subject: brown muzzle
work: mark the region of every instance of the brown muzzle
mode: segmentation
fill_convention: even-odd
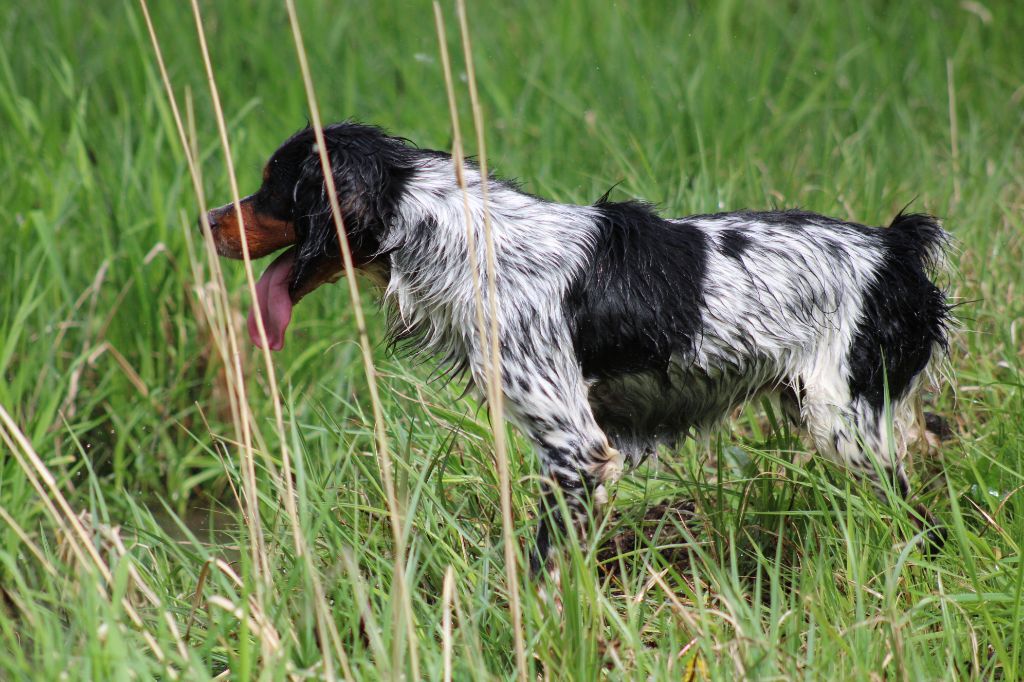
[[[208,218],[212,237],[219,255],[230,258],[243,259],[243,235],[249,251],[249,257],[253,259],[261,258],[295,242],[296,238],[294,228],[291,222],[271,217],[255,211],[252,195],[241,200],[241,221],[233,203],[209,211]]]

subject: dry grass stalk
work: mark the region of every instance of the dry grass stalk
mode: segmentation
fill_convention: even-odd
[[[511,491],[501,378],[500,332],[497,304],[495,249],[488,205],[488,176],[483,116],[477,91],[470,36],[464,1],[456,2],[474,125],[477,138],[477,153],[480,175],[484,223],[485,269],[481,274],[477,257],[477,249],[464,170],[464,150],[442,14],[439,3],[435,0],[433,5],[453,129],[453,158],[456,169],[456,180],[463,193],[467,227],[467,247],[476,308],[476,318],[487,378],[486,395],[495,446],[495,456],[498,470],[506,576],[513,630],[518,679],[525,680],[527,671],[518,578],[518,556],[514,539],[514,523],[511,501]],[[489,327],[485,322],[484,308],[485,304],[480,279],[486,281]]]
[[[442,593],[442,638],[443,660],[443,682],[452,682],[452,655],[453,651],[452,622],[452,616],[454,585],[454,569],[450,564],[446,569]]]
[[[369,340],[350,246],[348,242],[324,136],[322,122],[300,28],[293,0],[285,0],[294,39],[318,150],[326,189],[338,238],[356,324],[365,374],[370,395],[379,464],[385,490],[395,548],[395,582],[409,644],[409,659],[413,680],[420,677],[416,645],[414,617],[405,571],[405,532],[401,510],[395,489],[392,458],[388,444],[383,409],[379,393],[376,370]],[[396,670],[401,659],[400,638],[396,637],[392,653],[393,664]]]
[[[81,518],[75,514],[52,474],[38,455],[27,438],[4,407],[0,404],[0,437],[13,454],[32,486],[36,490],[52,520],[66,540],[73,556],[83,570],[96,570],[102,579],[96,586],[104,600],[110,600],[108,587],[113,581],[112,572],[93,544],[91,535],[84,525]],[[169,679],[178,679],[179,673],[170,663],[162,648],[147,628],[145,623],[126,595],[120,602],[133,625],[140,633],[158,661],[165,666]],[[135,571],[132,578],[138,578],[138,585],[151,595],[152,593]]]
[[[252,437],[254,420],[247,402],[238,341],[230,320],[231,309],[226,296],[222,275],[206,217],[207,208],[195,151],[188,142],[195,139],[194,130],[191,139],[186,133],[145,0],[140,0],[150,37],[156,53],[160,71],[199,204],[208,264],[215,277],[215,296],[206,302],[214,338],[227,366],[233,418],[242,444],[243,480],[247,527],[254,542],[251,555],[258,574],[269,587],[270,570],[259,512]],[[275,374],[265,337],[265,329],[257,307],[257,325],[264,343],[263,355],[274,407],[276,428],[281,448],[283,472],[279,478],[275,473],[272,462],[268,460],[267,465],[278,488],[283,478],[286,513],[290,523],[296,554],[305,560],[308,578],[314,591],[318,636],[326,653],[332,645],[347,678],[351,678],[346,655],[333,622],[326,613],[326,599],[301,530],[292,479],[292,470]],[[240,197],[222,110],[209,56],[198,5],[193,1],[193,12],[225,154],[235,207],[241,226]],[[250,294],[255,299],[255,281],[247,245],[243,239],[243,257]],[[261,641],[265,656],[276,655],[280,640],[274,632],[274,637],[262,636]],[[329,656],[325,656],[325,669],[329,676],[334,676]],[[198,264],[193,261],[193,272],[199,272]],[[256,632],[267,634],[267,628],[259,628]],[[257,613],[264,611],[255,599],[257,608]]]
[[[174,120],[199,206],[207,260],[214,277],[213,298],[200,297],[207,311],[214,339],[228,372],[232,413],[238,441],[242,443],[243,470],[252,471],[251,486],[247,484],[246,498],[242,506],[252,540],[251,551],[254,569],[258,575],[267,575],[267,566],[264,537],[259,519],[255,487],[250,421],[245,413],[247,404],[244,384],[239,380],[242,375],[239,345],[227,312],[230,308],[225,291],[223,276],[213,243],[206,215],[206,201],[195,153],[187,135],[174,92],[165,66],[161,47],[153,25],[146,0],[140,0],[140,4]],[[192,259],[193,271],[198,272],[196,260]]]
[[[252,425],[249,419],[243,417],[241,421],[242,427],[242,440],[244,447],[242,463],[243,483],[249,509],[249,518],[253,526],[259,529],[257,544],[253,552],[254,565],[258,567],[257,573],[263,581],[262,588],[270,590],[270,564],[263,536],[259,510],[254,451],[252,444]],[[192,5],[198,40],[205,67],[230,183],[233,201],[239,222],[240,231],[244,234],[238,186],[218,92],[210,60],[200,13],[197,2],[193,0]],[[236,338],[232,344],[232,359],[235,369],[234,385],[239,394],[239,402],[248,412],[248,405],[238,343]],[[252,301],[257,299],[254,277],[246,239],[241,240],[245,273]],[[206,205],[200,205],[201,213],[205,217]],[[270,657],[274,652],[265,649],[264,655]],[[208,231],[204,219],[203,232]],[[233,326],[228,324],[228,329],[233,333]]]
[[[491,319],[490,340],[491,361],[489,366],[491,395],[489,401],[492,425],[495,431],[495,446],[499,475],[504,551],[518,673],[519,679],[525,681],[527,673],[517,566],[517,555],[514,539],[514,523],[511,500],[511,486],[505,428],[504,407],[501,380],[501,359],[496,285],[497,277],[495,248],[488,204],[488,173],[483,115],[477,90],[469,27],[464,0],[457,0],[457,8],[462,36],[470,99],[477,139],[478,162],[480,169],[487,265],[487,280]]]

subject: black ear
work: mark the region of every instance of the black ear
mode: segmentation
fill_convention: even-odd
[[[309,155],[299,166],[299,174],[294,186],[294,224],[299,243],[299,258],[312,258],[337,248],[337,241],[332,219],[331,208],[323,178],[319,155]]]

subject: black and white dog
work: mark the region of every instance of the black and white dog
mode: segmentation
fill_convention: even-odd
[[[465,168],[468,200],[456,182],[456,166],[448,153],[419,149],[374,127],[344,122],[324,129],[333,174],[355,265],[382,280],[392,313],[394,337],[485,384],[486,350],[478,332],[466,223],[474,233],[478,263],[486,263],[485,212],[492,225],[504,397],[510,417],[535,444],[544,475],[561,487],[572,513],[581,517],[585,498],[603,499],[603,483],[619,477],[625,463],[636,464],[661,444],[714,425],[738,405],[766,392],[776,392],[786,413],[805,428],[819,453],[874,483],[881,496],[890,483],[904,497],[910,492],[901,457],[916,426],[916,396],[931,368],[945,353],[951,305],[927,274],[941,263],[947,236],[934,217],[899,214],[887,229],[873,228],[797,210],[723,213],[666,220],[644,203],[601,200],[591,206],[561,204],[531,196],[505,180],[489,179],[486,205],[477,167]],[[294,303],[321,284],[338,279],[343,267],[313,130],[306,128],[288,139],[268,161],[260,190],[242,201],[240,217],[231,204],[208,213],[219,254],[240,259],[243,233],[254,259],[290,245],[265,271],[256,288],[269,347],[281,349]],[[552,546],[552,516],[542,514],[534,565],[547,559]],[[887,436],[887,409],[894,423],[895,441]],[[250,314],[249,331],[258,344],[260,335]]]

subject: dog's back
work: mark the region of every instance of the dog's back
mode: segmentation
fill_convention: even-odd
[[[583,369],[591,380],[590,400],[599,424],[634,462],[651,452],[657,443],[715,423],[737,405],[766,390],[779,390],[788,412],[807,426],[819,451],[870,472],[863,449],[885,454],[883,411],[887,400],[893,405],[899,429],[909,425],[911,396],[928,364],[944,350],[949,307],[941,290],[929,279],[928,272],[940,257],[947,237],[933,217],[900,214],[889,229],[864,227],[801,211],[720,214],[665,221],[654,216],[639,228],[634,206],[632,223],[604,228],[629,232],[629,238],[608,238],[612,251],[595,250],[594,262],[583,279],[591,295],[570,297],[569,304],[583,302],[571,315],[587,324],[576,325]],[[606,290],[633,303],[618,307],[618,317],[610,313]],[[642,341],[625,348],[622,330],[629,330]],[[666,248],[665,244],[684,244],[685,250]]]

